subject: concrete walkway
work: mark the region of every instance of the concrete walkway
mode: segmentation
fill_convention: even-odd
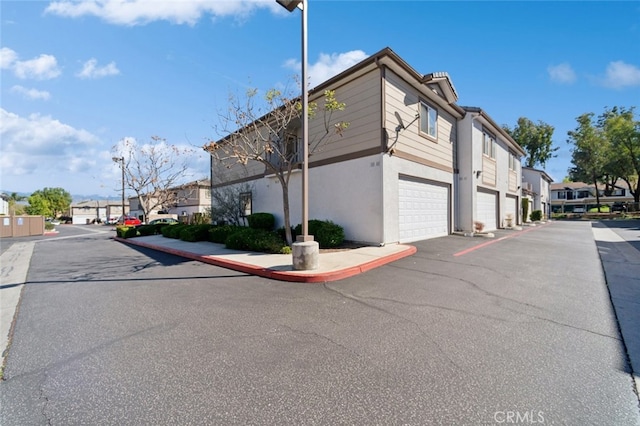
[[[24,284],[25,283],[34,246],[34,242],[22,242],[14,244],[0,256],[0,349],[2,353],[0,365],[4,365],[5,358],[7,354],[7,350],[9,345],[11,329]]]
[[[612,302],[632,369],[636,393],[640,396],[640,251],[636,250],[632,245],[611,229],[602,223],[594,222],[592,229],[603,267]]]
[[[226,249],[224,245],[207,242],[188,242],[156,235],[128,239],[114,238],[118,241],[128,244],[152,249],[246,273],[283,281],[312,283],[336,281],[359,274],[410,255],[414,254],[417,250],[414,246],[398,244],[392,244],[379,247],[365,247],[336,251],[322,251],[319,255],[319,266],[317,270],[303,271],[295,271],[292,267],[292,255],[245,252]]]

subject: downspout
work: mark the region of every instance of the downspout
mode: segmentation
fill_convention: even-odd
[[[210,153],[210,183],[209,187],[210,195],[210,214],[211,212],[210,222],[213,222],[214,218],[213,217],[214,206],[213,187],[214,182],[213,179],[213,157]]]
[[[380,246],[385,246],[387,239],[387,231],[385,209],[386,204],[385,199],[386,192],[384,175],[386,166],[384,154],[388,136],[385,126],[384,126],[386,114],[386,94],[385,90],[386,68],[380,64],[380,58],[376,56],[375,63],[380,71],[380,115],[381,141],[380,168],[379,172],[381,193],[382,193],[381,205],[382,235],[381,241],[379,243]]]

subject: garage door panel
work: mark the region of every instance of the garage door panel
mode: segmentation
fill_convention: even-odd
[[[517,216],[518,208],[518,204],[517,197],[506,196],[505,214],[505,218],[509,216],[510,214],[513,219],[513,224],[517,224],[518,214]]]
[[[476,220],[483,223],[485,231],[491,231],[497,229],[497,197],[495,193],[477,191],[476,210]]]
[[[448,235],[449,227],[449,186],[407,179],[399,179],[399,222],[400,242],[408,242],[437,237]]]

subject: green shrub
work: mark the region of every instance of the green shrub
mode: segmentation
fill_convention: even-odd
[[[180,238],[180,232],[184,229],[190,225],[182,224],[176,224],[178,225],[166,226],[165,226],[161,228],[161,232],[164,237],[178,239]]]
[[[116,232],[118,237],[123,238],[130,238],[138,236],[138,232],[136,227],[124,226],[118,226],[120,227],[116,227]]]
[[[542,211],[540,210],[535,210],[531,212],[531,216],[530,217],[532,221],[540,221],[542,218]]]
[[[250,228],[257,229],[262,229],[268,231],[273,230],[275,225],[275,218],[273,214],[269,213],[255,213],[247,216],[247,220]]]
[[[138,227],[138,232],[140,236],[145,236],[158,234],[158,228],[154,225],[142,225]]]
[[[45,230],[50,231],[55,229],[55,225],[49,222],[45,222]]]
[[[286,241],[286,234],[285,229],[284,227],[280,227],[275,231],[280,237],[283,241]],[[291,232],[292,238],[295,242],[297,233],[296,234],[296,229],[295,227],[291,227]]]
[[[227,237],[225,244],[227,248],[237,250],[242,250],[271,253],[281,253],[286,243],[274,232],[267,231],[263,229],[244,228],[233,233]]]
[[[208,240],[213,243],[224,244],[229,235],[238,231],[246,228],[241,226],[229,225],[221,225],[210,228],[208,232],[209,236]]]
[[[317,241],[320,248],[332,248],[340,246],[344,241],[344,231],[342,227],[328,220],[324,221],[314,219],[308,221],[308,228],[309,234],[314,236],[315,241]],[[295,231],[297,235],[302,235],[302,226],[300,224],[296,226]]]
[[[209,230],[212,226],[208,224],[199,224],[197,225],[187,225],[180,231],[179,238],[184,241],[192,242],[201,241],[208,241],[209,235]]]

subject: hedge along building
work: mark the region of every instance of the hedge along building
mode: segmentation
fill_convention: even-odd
[[[323,147],[309,158],[309,219],[332,220],[343,227],[347,239],[374,244],[403,243],[448,235],[454,228],[454,211],[458,174],[458,124],[468,112],[456,104],[459,97],[447,73],[420,74],[388,47],[321,84],[310,91],[310,100],[321,103],[325,90],[333,90],[340,101],[346,103],[346,110],[338,112],[336,118],[351,124],[341,137]],[[263,164],[250,161],[244,165],[223,164],[213,159],[211,165],[212,191],[242,185],[252,189],[243,195],[243,205],[249,212],[271,212],[277,217],[277,226],[283,226],[282,190],[276,177],[268,172]],[[301,221],[301,173],[294,171],[289,186],[292,226]],[[310,120],[310,137],[324,130],[318,120]],[[295,142],[300,150],[300,130],[292,129],[295,134]],[[459,201],[458,208],[469,209],[472,203]]]

